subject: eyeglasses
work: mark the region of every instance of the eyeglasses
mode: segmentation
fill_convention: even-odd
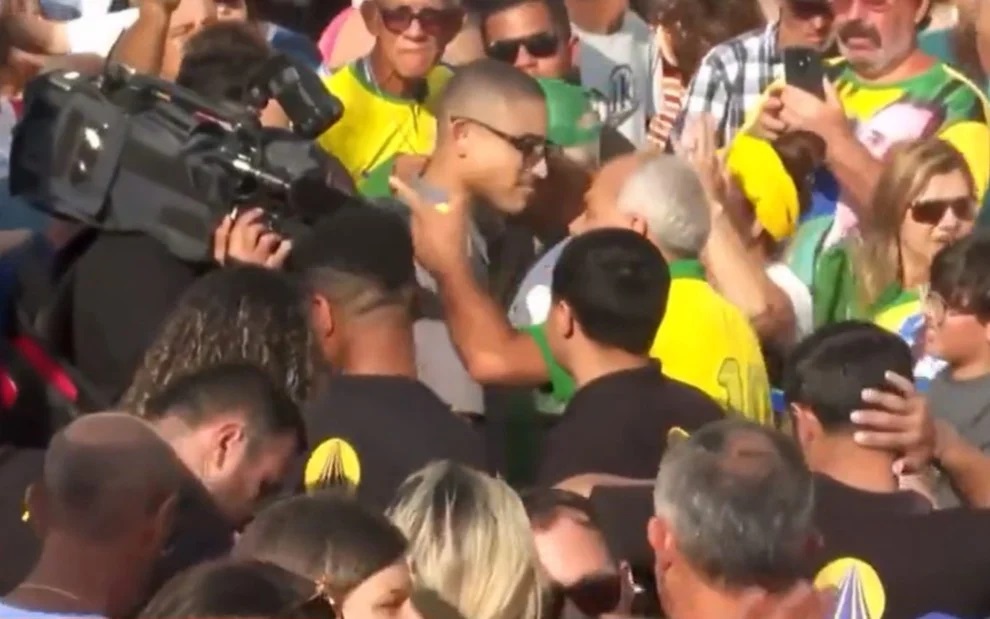
[[[497,136],[517,150],[522,155],[524,166],[534,166],[545,158],[548,150],[548,142],[545,137],[532,134],[525,134],[517,136],[506,133],[483,122],[472,118],[457,116],[453,116],[451,120],[471,123],[483,128],[493,134]]]
[[[916,201],[911,204],[910,210],[912,218],[917,223],[929,225],[937,225],[942,219],[947,211],[951,209],[956,218],[965,221],[975,220],[977,205],[976,200],[969,196],[954,198],[922,200]]]
[[[459,9],[447,9],[425,8],[417,10],[407,5],[389,8],[376,5],[382,23],[387,30],[394,34],[401,34],[409,29],[414,21],[418,22],[423,31],[429,36],[441,36],[459,29],[464,13]]]
[[[551,32],[541,32],[524,37],[512,39],[506,39],[492,42],[487,49],[487,55],[493,59],[510,64],[515,63],[521,48],[525,48],[528,54],[535,58],[549,58],[557,52],[560,42],[559,38]]]
[[[615,611],[619,605],[622,595],[621,575],[617,574],[599,574],[586,577],[569,586],[565,586],[555,583],[551,586],[550,595],[550,617],[559,617],[563,616],[564,607],[569,603],[583,615],[595,617]]]

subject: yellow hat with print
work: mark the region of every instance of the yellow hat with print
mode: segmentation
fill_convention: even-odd
[[[738,134],[728,149],[726,164],[728,170],[739,184],[744,195],[753,206],[756,219],[767,233],[776,241],[786,240],[794,233],[800,213],[800,201],[797,187],[774,148],[769,142],[746,134]]]

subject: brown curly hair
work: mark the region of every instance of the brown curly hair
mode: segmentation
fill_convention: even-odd
[[[647,9],[649,23],[662,27],[671,38],[671,45],[677,61],[677,67],[684,77],[685,84],[695,74],[706,54],[715,46],[748,31],[763,27],[765,22],[757,2],[753,0],[649,0]]]
[[[244,362],[260,366],[278,386],[283,387],[297,405],[307,400],[313,380],[315,356],[307,315],[302,302],[303,296],[295,281],[284,274],[252,265],[218,270],[199,279],[182,296],[144,357],[121,403],[124,408],[142,416],[149,399],[180,377],[219,364]]]

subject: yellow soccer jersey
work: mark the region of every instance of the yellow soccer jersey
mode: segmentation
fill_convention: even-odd
[[[665,315],[650,352],[651,356],[661,360],[664,374],[700,389],[729,409],[763,425],[773,425],[768,375],[758,339],[749,322],[739,310],[715,291],[706,280],[702,264],[693,260],[674,261],[669,265],[672,281]]]
[[[368,172],[399,153],[430,154],[434,147],[436,134],[435,103],[453,72],[444,65],[434,67],[427,77],[426,97],[421,101],[398,98],[381,92],[372,84],[364,61],[359,60],[340,69],[324,79],[327,89],[343,103],[344,113],[341,119],[317,139],[319,145],[340,160],[356,182],[360,183]]]

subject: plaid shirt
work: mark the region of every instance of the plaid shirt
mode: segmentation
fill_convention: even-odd
[[[674,129],[674,139],[679,139],[684,129],[686,118],[690,115],[705,113],[712,115],[716,122],[719,147],[727,145],[744,122],[746,113],[757,105],[765,89],[783,75],[783,66],[777,43],[778,25],[774,22],[763,29],[748,32],[711,49],[703,60],[689,87],[684,106]]]

